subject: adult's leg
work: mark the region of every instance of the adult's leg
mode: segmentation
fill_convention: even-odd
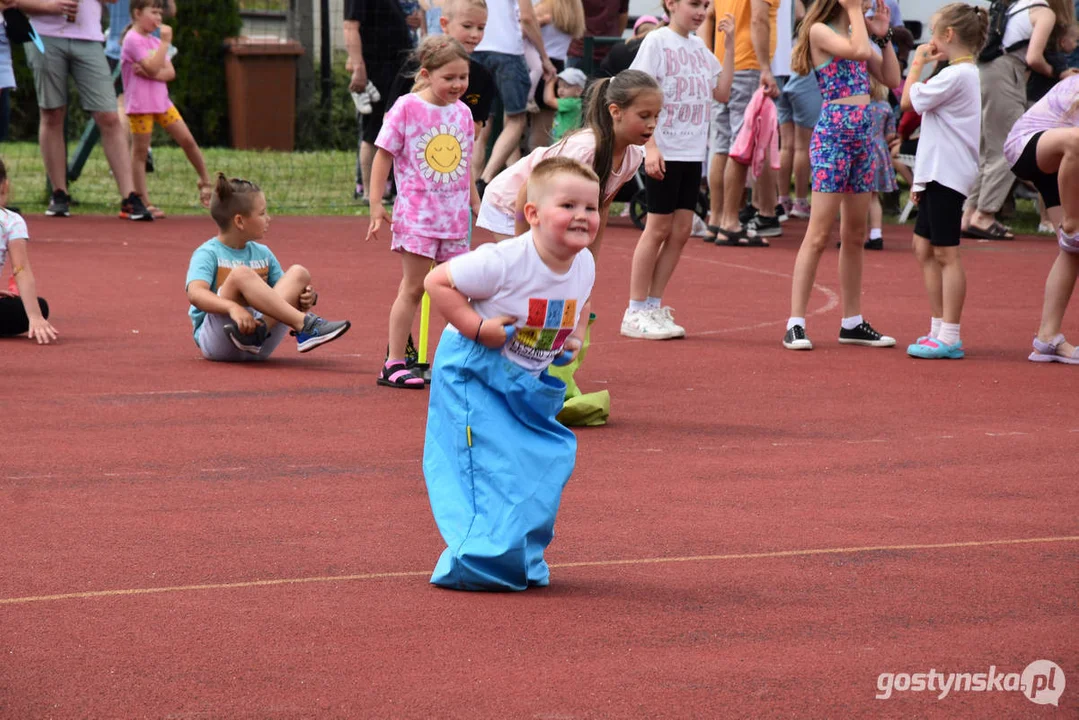
[[[866,224],[871,193],[858,193],[842,195],[840,219],[840,236],[841,244],[839,260],[839,271],[842,295],[843,317],[852,317],[861,314],[862,277],[864,253],[864,241],[867,236]]]
[[[522,112],[514,115],[505,115],[502,131],[498,137],[485,164],[482,179],[488,183],[503,169],[510,154],[518,147],[525,128],[527,117],[526,113]]]
[[[119,191],[122,197],[126,198],[134,189],[131,165],[128,161],[128,140],[118,115],[115,111],[103,112],[99,111],[91,113],[99,128],[101,135],[101,143],[108,163],[112,171]]]
[[[836,215],[840,209],[844,196],[838,193],[815,193],[806,234],[799,249],[793,273],[791,304],[791,317],[805,317],[820,258],[829,244]]]
[[[811,167],[809,155],[809,148],[814,128],[795,126],[795,139],[793,163],[795,183],[795,198],[804,199],[809,196]]]
[[[58,108],[48,109],[42,108],[39,112],[39,144],[46,171],[50,182],[54,190],[67,191],[66,164],[66,145],[64,135],[64,119],[66,115],[66,105]]]
[[[770,149],[766,156],[764,166],[754,186],[754,204],[763,216],[774,216],[777,204],[776,185],[776,171],[771,168]]]
[[[424,291],[423,282],[431,267],[431,258],[406,252],[401,253],[403,274],[397,297],[391,307],[389,318],[389,360],[405,360],[407,341]]]
[[[667,240],[663,243],[658,255],[649,285],[647,297],[661,298],[669,282],[680,259],[684,247],[690,236],[694,214],[692,210],[678,209],[672,216],[663,216],[672,218],[671,227]]]
[[[376,153],[377,149],[373,143],[362,141],[360,147],[359,159],[364,198],[370,200],[370,185],[373,160]]]
[[[1012,127],[1025,111],[1026,105],[1025,88],[1025,67],[1016,57],[1006,55],[981,68],[982,96],[982,148],[980,168],[980,180],[975,210],[970,217],[970,227],[986,229],[996,221],[996,214],[1001,209],[1015,181],[1009,164],[1003,154],[1003,146]]]
[[[225,281],[220,287],[218,293],[222,297],[262,312],[269,327],[271,319],[282,322],[297,331],[303,330],[304,316],[292,303],[271,287],[253,270],[246,266],[237,266],[231,270]],[[299,283],[298,271],[289,268],[293,273],[293,281]],[[310,279],[308,274],[304,286]],[[291,281],[288,287],[293,287]]]
[[[724,169],[723,185],[723,211],[719,225],[723,231],[736,231],[742,228],[738,217],[738,213],[741,208],[748,167],[730,157]]]
[[[711,155],[708,178],[710,207],[709,222],[714,226],[718,226],[723,214],[724,190],[724,172],[729,157],[725,154],[716,153]]]

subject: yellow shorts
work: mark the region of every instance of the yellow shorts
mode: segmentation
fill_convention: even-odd
[[[173,104],[165,113],[149,114],[129,114],[128,116],[132,134],[148,134],[152,132],[155,121],[163,128],[183,119]]]

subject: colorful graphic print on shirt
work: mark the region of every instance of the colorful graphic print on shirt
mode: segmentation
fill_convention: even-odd
[[[234,268],[242,266],[248,267],[252,270],[264,281],[268,283],[271,263],[270,259],[256,259],[245,261],[234,261],[219,257],[217,260],[217,272],[214,287],[221,288]]]
[[[540,361],[551,360],[560,354],[566,339],[575,330],[577,313],[577,299],[560,299],[528,298],[528,314],[524,326],[518,328],[507,349],[510,352],[522,357]]]
[[[414,144],[418,164],[423,177],[436,183],[448,183],[455,182],[468,173],[468,159],[464,156],[463,149],[466,139],[461,130],[454,125],[441,124],[437,127],[432,127],[417,138]]]

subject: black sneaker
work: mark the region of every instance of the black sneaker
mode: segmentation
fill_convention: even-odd
[[[781,203],[776,204],[775,212],[776,216],[781,223],[785,223],[789,220],[789,216],[787,212],[786,207]]]
[[[782,235],[781,223],[777,217],[771,217],[758,214],[746,224],[747,231],[752,231],[757,237],[777,237]]]
[[[839,338],[839,343],[876,347],[892,347],[896,345],[896,339],[879,333],[867,322],[863,322],[858,326],[851,330],[846,329],[841,327]]]
[[[268,336],[269,332],[265,322],[260,319],[256,321],[256,328],[254,332],[246,334],[241,332],[237,326],[233,323],[228,323],[224,325],[224,330],[235,347],[245,352],[255,354],[259,353]]]
[[[65,191],[57,189],[53,191],[48,207],[45,214],[51,217],[70,217],[70,208],[71,198]]]
[[[740,210],[739,211],[738,216],[740,223],[744,226],[748,225],[753,218],[757,217],[758,213],[758,209],[750,203]]]
[[[869,250],[874,250],[879,251],[883,250],[883,239],[879,238],[873,239],[871,238],[866,241],[864,245],[864,249]]]
[[[787,330],[783,340],[783,344],[786,349],[793,350],[813,350],[813,345],[806,335],[805,328],[801,325],[795,325]]]
[[[147,209],[142,200],[136,193],[132,192],[126,199],[122,200],[121,207],[120,218],[135,221],[153,221],[153,216]]]

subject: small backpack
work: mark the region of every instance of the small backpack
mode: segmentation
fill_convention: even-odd
[[[989,10],[989,23],[987,41],[978,58],[979,63],[988,63],[1006,53],[1020,48],[1028,44],[1030,40],[1025,40],[1008,47],[1003,47],[1003,38],[1008,21],[1015,15],[1028,10],[1033,7],[1049,7],[1047,3],[1043,2],[1029,4],[1018,10],[1010,11],[1011,7],[1015,4],[1014,0],[993,0]]]

